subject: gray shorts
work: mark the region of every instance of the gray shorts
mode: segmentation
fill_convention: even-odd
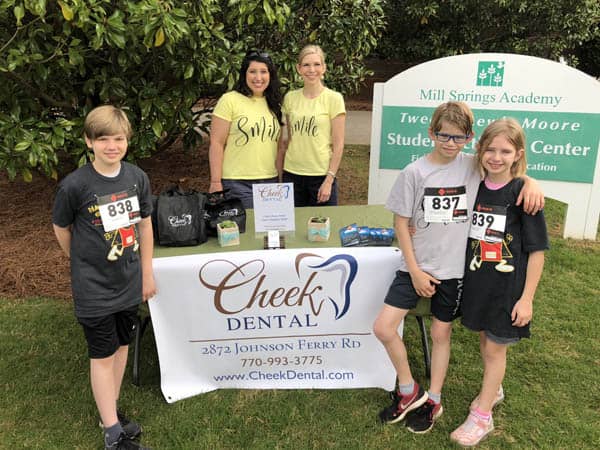
[[[513,345],[517,343],[522,339],[518,337],[508,337],[510,338],[497,336],[490,332],[486,330],[487,331],[484,331],[486,338],[493,342],[497,344],[504,345]]]
[[[433,316],[439,320],[445,322],[450,322],[460,316],[460,306],[462,297],[463,285],[463,279],[450,279],[441,281],[440,285],[436,285],[436,291],[431,300],[431,311]],[[394,307],[410,310],[416,306],[420,296],[415,292],[409,272],[397,271],[396,276],[391,285],[386,296],[384,303]]]

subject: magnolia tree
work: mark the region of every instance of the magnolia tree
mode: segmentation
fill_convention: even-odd
[[[13,179],[20,177],[30,181],[36,170],[56,179],[60,161],[69,158],[83,165],[88,156],[82,137],[82,124],[86,114],[97,105],[110,103],[121,107],[127,112],[135,133],[130,142],[129,159],[143,158],[170,146],[178,138],[189,149],[200,140],[198,118],[220,94],[233,86],[243,57],[249,48],[268,51],[279,68],[285,87],[295,85],[294,65],[298,50],[307,43],[319,43],[328,54],[327,84],[345,93],[356,91],[367,73],[362,59],[375,47],[383,26],[381,0],[227,0],[178,1],[172,0],[36,0],[0,0],[0,170]]]

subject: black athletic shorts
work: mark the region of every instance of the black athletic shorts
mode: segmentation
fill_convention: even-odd
[[[78,322],[82,325],[88,346],[88,354],[90,358],[99,359],[112,356],[118,349],[121,346],[129,345],[133,338],[138,310],[138,304],[134,307],[105,316],[89,318],[78,318]]]
[[[463,279],[450,279],[441,281],[440,285],[436,285],[436,291],[431,300],[431,311],[433,316],[439,320],[445,322],[450,322],[460,316],[460,306],[463,288]],[[384,303],[394,307],[410,310],[416,306],[420,296],[415,292],[409,272],[397,271],[395,278],[391,284],[385,299]]]

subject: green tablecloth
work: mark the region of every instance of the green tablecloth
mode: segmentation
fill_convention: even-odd
[[[296,228],[294,236],[286,236],[285,248],[336,247],[340,247],[339,229],[352,223],[363,226],[393,228],[393,214],[381,205],[348,205],[346,206],[320,207],[304,207],[295,209],[295,224]],[[240,235],[240,246],[220,247],[216,237],[209,237],[208,241],[198,246],[182,247],[168,247],[154,246],[154,258],[203,253],[213,253],[246,250],[256,250],[263,249],[263,237],[257,238],[254,228],[254,219],[253,210],[247,210],[246,231]],[[331,226],[331,234],[328,242],[312,242],[307,240],[307,227],[308,219],[314,215],[326,216],[330,218]]]

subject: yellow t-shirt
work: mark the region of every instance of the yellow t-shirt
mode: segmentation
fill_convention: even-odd
[[[285,155],[284,170],[299,175],[317,176],[326,175],[331,157],[332,151],[331,121],[337,116],[346,112],[343,98],[341,94],[332,90],[325,88],[316,98],[310,99],[303,96],[302,89],[291,91],[285,95],[282,109],[288,120],[288,126],[291,132],[291,138]]]
[[[277,144],[280,133],[280,126],[275,115],[270,112],[265,97],[247,97],[233,90],[221,96],[212,114],[231,123],[225,147],[222,171],[222,179],[263,179],[277,177],[277,172],[275,165],[277,150]]]

